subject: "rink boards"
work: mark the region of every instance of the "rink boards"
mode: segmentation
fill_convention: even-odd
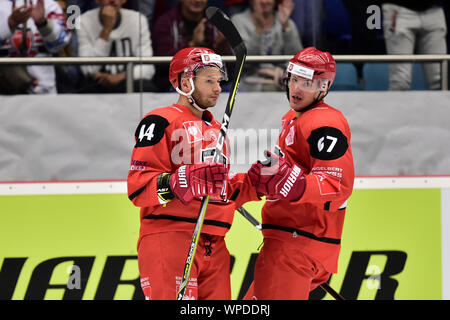
[[[139,212],[126,197],[126,181],[0,183],[0,299],[141,299],[136,254],[136,244],[139,227]],[[358,177],[355,181],[355,189],[348,202],[338,272],[330,280],[331,286],[349,299],[450,299],[450,234],[450,176],[390,177]],[[233,299],[239,299],[247,288],[262,239],[260,232],[236,212],[233,225],[226,238],[228,248],[232,257],[231,281]],[[264,201],[245,204],[245,208],[260,220],[260,210]],[[316,291],[315,298],[333,299]]]

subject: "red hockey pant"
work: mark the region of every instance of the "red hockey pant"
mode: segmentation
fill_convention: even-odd
[[[172,300],[176,299],[192,237],[192,232],[167,232],[147,235],[141,239],[138,249],[138,260],[142,289],[147,300]],[[225,244],[224,237],[205,234],[201,234],[187,287],[185,293],[185,299],[206,300],[229,300],[231,296],[230,273],[230,256]]]
[[[320,263],[303,253],[301,249],[285,242],[273,239],[265,239],[263,246],[256,262],[254,274],[254,283],[253,283],[244,299],[273,300],[307,300],[311,291],[321,284],[327,281],[332,274],[327,272]]]

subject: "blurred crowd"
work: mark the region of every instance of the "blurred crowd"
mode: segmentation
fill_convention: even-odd
[[[206,17],[205,10],[209,5],[218,7],[231,17],[246,44],[249,55],[291,55],[308,46],[338,54],[447,54],[449,41],[446,21],[450,18],[448,1],[430,0],[361,0],[357,1],[343,0],[141,0],[0,0],[0,58],[5,57],[19,58],[24,57],[137,57],[172,56],[180,49],[191,46],[207,47],[222,55],[232,55],[232,51],[224,37]],[[50,65],[18,65],[10,64],[0,64],[0,94],[93,93],[110,93],[127,92],[127,66],[123,64],[99,65],[58,64]],[[247,63],[240,87],[241,91],[271,91],[282,90],[285,65],[281,63]],[[168,92],[172,90],[168,78],[168,64],[136,64],[132,71],[132,89],[136,92]],[[411,85],[412,63],[394,63],[389,65],[389,90],[409,90]],[[440,89],[441,72],[439,63],[425,63],[423,69],[427,89]],[[357,78],[362,79],[363,63],[355,63]],[[234,67],[230,62],[228,68]]]

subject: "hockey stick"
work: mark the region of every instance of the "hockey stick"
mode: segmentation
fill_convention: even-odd
[[[221,127],[214,154],[213,162],[218,162],[222,151],[229,124],[230,118],[233,108],[240,78],[247,53],[245,45],[239,33],[231,21],[219,8],[213,7],[206,8],[206,14],[208,18],[226,38],[230,44],[236,57],[236,63],[234,69],[234,78],[223,118]],[[203,224],[209,199],[209,195],[202,199],[200,208],[189,250],[185,265],[183,274],[177,296],[177,300],[182,300],[187,286],[197,247],[199,238]]]
[[[327,292],[337,300],[345,300],[345,298],[334,290],[334,289],[330,287],[330,285],[326,282],[320,285],[320,287],[326,292]]]
[[[252,224],[259,230],[262,231],[262,226],[257,219],[252,216],[247,210],[242,207],[236,210],[242,215]],[[330,287],[328,283],[324,283],[319,286],[323,289],[323,290],[331,295],[331,296],[337,300],[345,300],[344,297],[343,297],[332,288]]]

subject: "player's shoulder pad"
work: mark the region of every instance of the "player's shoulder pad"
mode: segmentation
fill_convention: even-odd
[[[135,134],[136,141],[135,148],[152,146],[156,144],[161,141],[164,136],[166,128],[179,116],[182,112],[171,107],[161,107],[153,110],[146,115],[140,122],[136,129]]]
[[[324,104],[323,108],[310,110],[306,121],[310,126],[307,141],[310,147],[310,155],[315,158],[322,160],[334,160],[343,156],[347,151],[349,147],[349,138],[346,134],[348,131],[347,123],[341,112]]]
[[[334,160],[339,158],[343,156],[347,151],[349,146],[347,137],[343,133],[342,131],[334,127],[322,126],[311,131],[310,135],[307,139],[310,147],[310,155],[315,158],[322,160]]]
[[[148,114],[142,119],[136,129],[135,134],[136,141],[135,148],[146,147],[154,145],[158,143],[164,136],[165,130],[170,124],[168,120],[162,116],[155,114]]]

